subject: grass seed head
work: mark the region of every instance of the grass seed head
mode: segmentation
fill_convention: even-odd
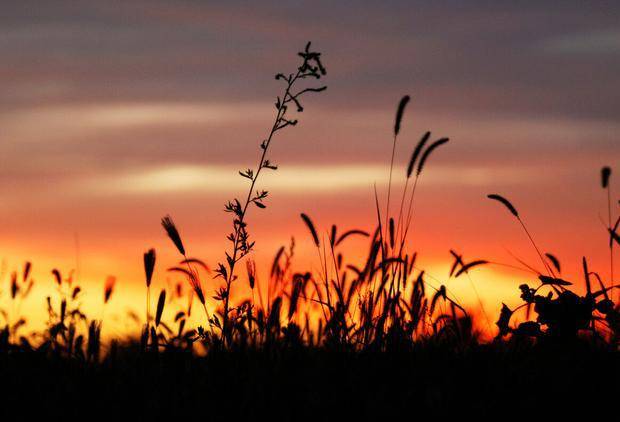
[[[319,247],[320,244],[317,232],[313,223],[309,216],[304,213],[301,213],[300,215],[302,219],[308,228],[311,234],[316,247]]]
[[[519,215],[516,209],[512,204],[512,203],[502,196],[497,194],[490,194],[486,196],[488,197],[488,198],[499,202],[503,204],[515,217],[519,218]]]
[[[410,100],[410,96],[408,95],[404,95],[406,96],[403,96],[399,103],[397,110],[395,122],[394,133],[395,137],[399,134],[401,126],[401,122],[403,117],[404,111],[407,105]]]
[[[151,248],[146,252],[144,254],[144,266],[146,278],[146,283],[147,287],[150,287],[153,273],[156,260],[156,253],[155,249]]]
[[[161,219],[161,223],[167,234],[177,248],[181,255],[185,256],[186,253],[179,233],[171,217],[168,215]]]
[[[611,173],[611,168],[607,166],[606,166],[601,169],[601,180],[602,188],[605,189],[609,186],[609,181]]]
[[[159,296],[157,305],[155,321],[155,326],[159,326],[165,305],[166,293],[165,289],[162,289]]]
[[[104,304],[107,304],[114,290],[115,285],[116,281],[116,277],[112,276],[108,276],[105,283],[104,288]]]

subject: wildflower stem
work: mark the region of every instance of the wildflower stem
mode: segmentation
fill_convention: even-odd
[[[264,166],[269,146],[279,126],[286,114],[287,108],[286,104],[291,100],[291,88],[300,76],[302,71],[298,69],[297,73],[289,79],[282,99],[278,104],[276,116],[269,134],[267,138],[262,145],[262,153],[258,165],[251,182],[243,207],[235,224],[235,228],[232,257],[229,261],[229,266],[227,276],[225,281],[226,285],[226,296],[224,299],[224,305],[222,339],[224,340],[228,333],[229,327],[228,328],[229,301],[231,293],[232,282],[234,279],[234,272],[236,263],[241,259],[240,252],[240,237],[243,227],[248,207],[251,202],[253,191],[259,176]]]

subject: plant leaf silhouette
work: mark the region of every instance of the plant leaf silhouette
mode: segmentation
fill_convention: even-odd
[[[467,272],[471,269],[477,266],[484,265],[490,263],[486,260],[475,260],[464,265],[456,272],[455,277],[456,278],[457,278],[462,274]]]
[[[558,272],[559,273],[561,273],[561,266],[559,261],[557,257],[550,253],[545,253],[545,255],[549,260]]]
[[[515,217],[519,218],[519,215],[516,209],[512,204],[511,202],[506,199],[506,198],[498,194],[490,194],[486,196],[488,197],[487,198],[497,201],[503,204]]]
[[[310,232],[314,242],[318,248],[320,244],[316,229],[312,221],[305,213],[301,213],[300,216],[306,225]]]
[[[546,285],[567,286],[572,285],[572,283],[565,280],[553,277],[546,276],[544,275],[540,275],[539,278],[542,283],[542,284]]]

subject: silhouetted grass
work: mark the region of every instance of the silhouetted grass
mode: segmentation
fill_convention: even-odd
[[[227,239],[232,245],[213,272],[203,260],[189,255],[180,230],[169,215],[162,219],[162,226],[182,259],[167,272],[186,280],[159,292],[154,318],[151,314],[150,289],[156,264],[156,251],[150,248],[143,256],[146,286],[145,319],[132,315],[143,326],[138,338],[114,339],[103,350],[101,337],[105,307],[114,293],[115,277],[109,277],[104,284],[101,317],[86,316],[81,309],[82,288],[55,268],[51,273],[57,290],[47,298],[48,323],[45,332],[25,334],[26,319],[18,310],[34,286],[28,261],[20,274],[12,273],[7,287],[11,306],[1,312],[5,324],[0,330],[0,381],[11,386],[5,398],[15,405],[27,406],[34,392],[42,406],[57,407],[62,402],[65,416],[117,412],[133,407],[144,417],[192,414],[245,416],[266,415],[277,420],[311,419],[341,419],[331,411],[336,408],[353,418],[383,417],[394,414],[412,415],[427,411],[460,416],[471,412],[489,416],[515,409],[531,416],[533,410],[552,405],[559,414],[564,403],[582,403],[590,409],[613,401],[618,390],[603,388],[608,377],[618,376],[618,344],[620,337],[620,309],[613,299],[613,243],[619,243],[618,224],[612,225],[609,169],[602,171],[602,185],[608,192],[608,227],[611,258],[609,281],[589,270],[585,257],[582,262],[587,293],[581,296],[571,290],[575,283],[562,279],[560,259],[550,253],[542,254],[516,208],[507,198],[495,193],[487,197],[503,204],[521,225],[543,263],[546,274],[537,274],[538,286],[520,285],[524,304],[513,310],[504,305],[498,317],[496,338],[485,342],[475,328],[473,317],[447,287],[451,278],[468,277],[490,330],[491,323],[468,271],[493,262],[480,258],[465,261],[462,254],[449,250],[454,261],[444,284],[428,283],[430,276],[417,265],[417,251],[409,250],[407,239],[413,223],[414,196],[430,156],[449,140],[443,137],[427,145],[432,132],[423,133],[404,172],[404,187],[397,216],[390,208],[395,146],[409,98],[404,96],[397,107],[385,209],[375,188],[376,227],[372,234],[354,227],[341,231],[333,224],[326,240],[308,214],[300,214],[317,253],[319,271],[293,272],[295,243],[277,250],[266,282],[260,283],[246,218],[252,203],[259,209],[266,208],[267,191],[256,189],[261,170],[278,168],[268,159],[269,145],[278,131],[297,124],[287,109],[292,106],[302,113],[302,94],[323,91],[325,87],[298,87],[300,82],[322,78],[326,72],[319,55],[308,42],[296,71],[275,76],[284,83],[284,93],[275,100],[276,116],[266,139],[261,144],[258,166],[239,173],[250,182],[246,198],[227,202],[226,209],[233,217],[233,228]],[[361,262],[347,259],[345,244],[353,235],[368,239],[368,252]],[[188,326],[195,298],[205,312],[199,326]],[[232,286],[245,276],[252,298],[236,296]],[[511,323],[514,314],[522,308],[526,313],[523,323]],[[238,275],[237,264],[245,259],[246,275]],[[409,193],[410,177],[415,179]]]

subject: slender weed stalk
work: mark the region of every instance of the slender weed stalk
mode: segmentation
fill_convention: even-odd
[[[474,283],[469,273],[469,269],[483,265],[489,264],[490,262],[486,260],[476,260],[465,263],[461,254],[458,253],[451,249],[450,254],[455,258],[449,274],[450,277],[454,276],[455,279],[464,274],[467,276],[470,285],[477,299],[481,311],[486,320],[489,331],[491,330],[491,322],[482,302],[482,300]]]
[[[413,152],[411,157],[407,168],[405,184],[401,198],[398,221],[397,238],[399,234],[403,229],[403,211],[405,200],[407,193],[411,177],[415,166],[423,148],[431,136],[431,132],[427,131],[422,137],[416,146]],[[412,196],[415,194],[415,189],[417,185],[417,181],[418,179],[416,174],[414,181]],[[411,203],[414,200],[412,198]]]
[[[294,106],[297,112],[303,112],[301,101],[304,94],[311,92],[319,93],[325,90],[326,86],[297,89],[297,84],[306,79],[319,79],[327,73],[321,61],[321,53],[311,50],[311,44],[309,41],[304,50],[297,54],[302,58],[302,62],[295,72],[287,75],[280,73],[275,76],[276,80],[282,81],[285,85],[283,93],[275,102],[276,116],[266,139],[261,142],[260,147],[262,151],[258,164],[255,170],[250,169],[238,172],[241,176],[249,180],[250,184],[245,200],[234,199],[226,204],[225,211],[233,214],[233,231],[226,237],[232,244],[232,250],[226,253],[226,262],[217,264],[216,277],[221,277],[226,284],[215,297],[223,303],[223,313],[222,340],[230,341],[232,333],[229,321],[231,289],[233,283],[236,278],[235,271],[236,264],[253,249],[254,242],[250,240],[246,220],[248,207],[252,204],[261,209],[266,207],[264,200],[268,197],[268,192],[264,190],[255,190],[260,174],[264,169],[273,170],[278,168],[267,158],[270,145],[275,136],[279,131],[297,124],[298,120],[289,117],[289,107]]]
[[[199,273],[195,270],[192,264],[198,263],[208,271],[208,267],[203,262],[195,258],[188,258],[185,248],[178,230],[171,217],[166,215],[161,222],[162,226],[177,249],[184,259],[181,261],[181,265],[185,265],[186,268],[177,267],[169,268],[168,271],[179,272],[185,275],[189,283],[200,302],[207,317],[207,322],[211,330],[212,335],[215,336],[213,325],[216,321],[211,316],[206,305],[206,300],[200,279]],[[191,308],[191,300],[189,305]]]
[[[608,230],[612,229],[611,197],[611,189],[610,185],[611,167],[606,166],[601,169],[601,184],[603,189],[606,190],[607,196],[608,225]],[[614,270],[613,247],[613,241],[610,241],[609,245],[610,253],[610,285],[614,285]]]
[[[414,183],[408,205],[407,216],[404,225],[404,231],[401,238],[400,245],[401,252],[404,247],[412,222],[413,214],[413,208],[415,193],[419,178],[422,173],[425,164],[432,152],[442,145],[446,144],[449,140],[449,138],[441,138],[435,141],[424,150],[423,149],[429,137],[425,135],[418,144],[412,156],[408,169],[408,179],[410,176],[410,168],[413,169],[415,167],[417,158],[420,157],[419,162],[418,160]]]
[[[146,324],[148,328],[150,321],[150,289],[154,268],[156,260],[156,250],[152,248],[145,252],[143,258],[145,274],[145,278],[147,290],[146,301]]]
[[[159,327],[163,313],[166,301],[166,290],[162,289],[159,296],[157,304],[155,320],[155,327]]]
[[[391,185],[392,185],[392,176],[394,164],[396,146],[398,135],[400,131],[402,119],[404,114],[405,109],[410,100],[410,96],[405,94],[401,99],[398,105],[395,120],[392,148],[390,163],[389,174],[388,188],[387,197],[385,223],[385,227],[387,227],[390,213]]]
[[[517,219],[527,236],[538,255],[542,263],[549,275],[555,277],[555,274],[553,270],[549,265],[543,256],[520,216],[518,212],[511,202],[504,197],[500,195],[496,194],[490,194],[486,197],[492,200],[497,201],[504,205],[515,218]]]

